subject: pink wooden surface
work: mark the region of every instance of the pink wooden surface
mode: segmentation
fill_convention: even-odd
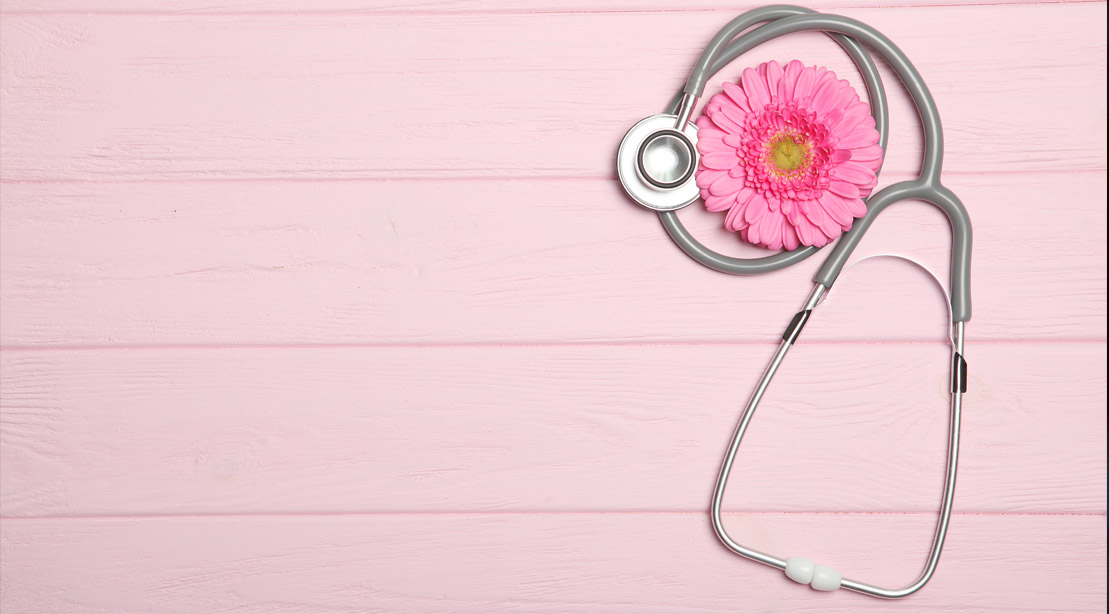
[[[773,345],[632,346],[254,349],[6,352],[0,355],[9,412],[2,455],[3,507],[8,516],[210,513],[362,512],[430,510],[702,510],[740,398],[754,383]],[[939,500],[947,423],[948,349],[942,344],[805,344],[792,353],[743,447],[728,504],[734,510],[931,511]],[[1103,512],[1106,500],[1104,350],[1100,343],[1040,343],[1038,353],[1014,352],[1014,343],[975,344],[960,479],[959,510],[967,512]],[[1071,368],[1044,370],[1045,357]],[[860,387],[858,373],[883,374]],[[674,364],[703,367],[675,376]],[[1028,425],[1039,420],[1035,438],[1027,436]],[[868,456],[854,453],[866,441]]]
[[[719,1],[621,0],[599,7],[583,1],[442,0],[410,4],[365,0],[1,0],[0,28],[0,612],[12,613],[800,611],[1090,612],[1106,608],[1106,6],[1104,2],[813,2],[879,26],[912,56],[937,95],[948,139],[947,183],[963,197],[975,222],[974,299],[962,466],[951,536],[936,578],[924,591],[896,605],[847,594],[817,595],[720,548],[704,514],[716,466],[738,410],[819,261],[757,279],[726,279],[681,257],[651,216],[627,203],[611,171],[614,147],[630,122],[661,107],[714,29],[746,7]],[[932,529],[942,476],[947,376],[942,300],[926,276],[902,263],[877,260],[850,271],[816,315],[759,412],[726,501],[731,526],[758,548],[816,558],[863,579],[901,585],[919,569]],[[946,276],[948,242],[940,214],[911,202],[884,214],[858,252],[909,254]],[[914,118],[903,92],[891,86],[892,138],[883,184],[907,177],[920,153]],[[855,76],[831,42],[804,34],[760,49],[741,63],[797,57]],[[691,207],[682,218],[714,247],[745,254],[714,217]]]
[[[148,518],[40,519],[11,522],[5,532],[6,605],[27,614],[134,612],[320,613],[325,612],[518,613],[606,612],[664,614],[675,612],[785,612],[842,614],[898,611],[961,614],[1008,612],[1054,613],[1105,610],[1105,515],[955,515],[950,542],[932,584],[906,601],[898,603],[801,589],[776,571],[737,559],[717,544],[704,514],[696,513],[353,515],[254,517],[245,516]],[[732,531],[767,549],[804,553],[835,564],[849,574],[894,584],[907,582],[920,568],[934,521],[930,514],[773,514],[730,514],[724,519]]]
[[[132,184],[5,184],[5,226],[0,232],[0,253],[7,271],[0,318],[7,347],[149,345],[257,345],[628,342],[769,342],[777,338],[822,260],[815,257],[782,275],[731,279],[692,264],[660,235],[657,221],[625,203],[616,181],[407,181],[394,182],[163,182]],[[955,176],[948,183],[976,208],[973,335],[980,340],[1105,339],[1106,239],[1105,174],[1067,174]],[[806,335],[807,340],[937,340],[947,333],[942,299],[925,274],[904,263],[878,260],[851,270]],[[922,260],[946,279],[949,243],[944,215],[924,203],[905,203],[886,212],[859,249],[860,254],[897,252]],[[693,230],[722,249],[737,252],[735,239],[711,213],[689,209],[681,214]],[[1056,218],[1046,226],[1040,214],[1013,214],[1022,199]],[[1012,238],[1037,236],[1035,246]],[[904,236],[921,238],[906,246]]]
[[[630,120],[661,106],[678,90],[700,47],[733,13],[729,11],[509,14],[329,15],[22,15],[8,18],[3,26],[4,45],[13,48],[1,146],[5,178],[12,180],[282,178],[365,178],[614,177],[613,153]],[[914,60],[939,99],[957,101],[942,108],[949,154],[946,167],[951,173],[1104,170],[1106,137],[1104,48],[1106,12],[1104,3],[1081,4],[854,9],[850,14],[890,33]],[[857,82],[853,65],[827,36],[811,33],[773,42],[751,53],[749,62],[795,55],[834,69]],[[891,147],[883,169],[910,173],[919,167],[919,124],[906,96],[891,104]],[[1013,56],[1031,40],[1037,44],[1036,62]],[[621,45],[611,43],[613,31],[632,32]],[[1073,91],[1064,96],[1046,82]]]

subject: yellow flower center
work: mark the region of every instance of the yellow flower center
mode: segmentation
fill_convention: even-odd
[[[768,159],[777,168],[773,169],[780,175],[789,175],[808,166],[810,149],[808,144],[800,141],[799,137],[787,134],[781,134],[770,143]]]

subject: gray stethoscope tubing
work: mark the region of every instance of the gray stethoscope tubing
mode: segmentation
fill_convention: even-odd
[[[888,589],[840,577],[837,572],[821,565],[814,566],[837,580],[833,585],[812,580],[814,587],[823,590],[840,587],[876,597],[899,598],[916,592],[930,580],[938,563],[950,520],[957,471],[962,395],[966,390],[967,367],[963,355],[964,324],[971,316],[969,282],[972,233],[968,214],[956,195],[940,183],[943,153],[942,129],[934,100],[919,73],[901,50],[882,34],[863,23],[840,16],[820,14],[801,7],[773,6],[749,11],[727,24],[712,40],[691,73],[683,93],[676,97],[665,113],[676,116],[676,129],[683,130],[708,78],[743,53],[760,44],[789,33],[814,30],[828,33],[847,51],[861,71],[869,96],[882,148],[886,148],[888,113],[884,89],[872,59],[860,44],[859,40],[883,57],[905,85],[919,112],[924,132],[924,158],[918,178],[889,186],[867,199],[867,214],[848,231],[816,274],[814,288],[782,336],[781,343],[748,402],[733,435],[718,476],[711,504],[712,525],[719,539],[733,552],[755,561],[784,570],[795,581],[794,564],[807,567],[811,579],[813,562],[797,557],[784,560],[741,545],[726,532],[721,517],[722,498],[740,442],[770,382],[825,291],[835,282],[849,257],[877,216],[891,205],[907,199],[924,200],[944,211],[952,229],[950,300],[953,329],[952,394],[945,481],[939,517],[927,561],[917,581],[901,589]],[[755,259],[740,259],[719,254],[692,238],[673,211],[657,212],[670,237],[692,258],[713,270],[740,275],[764,273],[790,266],[814,254],[818,249],[809,247]],[[739,33],[760,23],[766,23],[744,34]]]

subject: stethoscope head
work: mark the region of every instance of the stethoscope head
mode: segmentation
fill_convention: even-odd
[[[657,211],[673,211],[689,205],[699,197],[699,191],[694,178],[698,160],[696,125],[688,121],[682,130],[676,129],[678,116],[669,114],[660,114],[648,117],[636,123],[625,135],[618,150],[617,163],[619,178],[625,190],[634,201],[647,208]]]

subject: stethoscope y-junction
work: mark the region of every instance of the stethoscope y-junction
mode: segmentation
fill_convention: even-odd
[[[672,240],[694,260],[717,271],[738,275],[762,274],[791,266],[817,253],[813,245],[752,259],[731,257],[713,251],[692,237],[674,212],[696,200],[700,193],[694,177],[698,161],[697,126],[689,120],[708,80],[737,57],[756,46],[786,34],[808,31],[826,32],[847,52],[862,74],[882,149],[886,149],[888,121],[886,94],[871,54],[878,54],[901,80],[920,114],[924,135],[924,154],[919,176],[886,187],[866,199],[866,212],[839,241],[816,274],[812,291],[786,328],[776,352],[746,405],[728,447],[711,498],[712,527],[723,544],[738,555],[785,571],[789,578],[819,590],[846,589],[882,598],[900,598],[914,593],[927,583],[936,569],[948,528],[956,480],[962,396],[966,389],[967,370],[963,354],[964,325],[971,317],[970,282],[971,225],[966,210],[954,193],[940,183],[944,141],[935,102],[918,71],[899,48],[874,28],[855,20],[792,6],[771,6],[750,11],[731,21],[714,36],[692,70],[684,88],[663,113],[641,120],[629,130],[619,148],[617,164],[622,186],[637,203],[656,211]],[[832,568],[801,557],[780,558],[739,544],[726,530],[721,519],[721,503],[739,444],[770,382],[826,291],[833,285],[853,251],[878,215],[895,203],[909,199],[929,202],[944,211],[950,223],[952,240],[949,295],[953,350],[949,432],[945,482],[939,516],[927,561],[918,578],[903,588],[889,589],[844,577]]]

